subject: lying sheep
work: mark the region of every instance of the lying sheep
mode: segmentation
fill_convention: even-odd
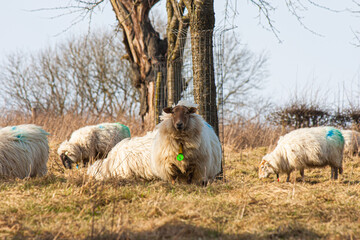
[[[0,129],[0,177],[4,178],[13,177],[21,178],[22,179],[27,177],[44,176],[47,172],[47,164],[49,152],[49,146],[47,137],[48,133],[38,126],[30,124],[27,124],[10,127],[10,126]]]
[[[287,173],[287,181],[289,181],[291,172],[295,170],[299,170],[304,181],[304,169],[318,167],[331,166],[331,179],[338,179],[338,171],[341,175],[343,171],[342,164],[344,145],[344,139],[340,131],[331,127],[315,127],[313,128],[304,128],[295,130],[280,138],[274,151],[264,156],[259,167],[259,178],[264,178],[273,173],[279,178],[279,173]]]
[[[179,102],[177,106],[173,108],[165,108],[162,117],[162,122],[158,124],[154,132],[148,133],[146,136],[125,140],[116,145],[103,162],[99,161],[95,162],[88,170],[88,174],[98,179],[103,179],[114,176],[125,178],[136,177],[146,179],[152,179],[156,178],[173,182],[177,180],[189,183],[193,182],[198,183],[202,183],[214,178],[221,171],[221,144],[213,129],[199,115],[195,114],[196,110],[193,104],[185,102]]]
[[[354,130],[343,130],[341,131],[345,141],[344,152],[344,154],[351,155],[355,155],[359,153],[360,135],[360,133]]]
[[[84,166],[90,161],[103,158],[107,156],[108,152],[119,142],[124,139],[130,137],[130,131],[128,127],[122,124],[118,123],[103,123],[96,125],[83,127],[73,132],[69,140],[64,141],[58,148],[58,153],[63,164],[65,168],[71,169],[73,163],[78,164],[82,162]]]
[[[97,161],[92,165],[88,169],[87,174],[94,177],[98,180],[101,180],[112,177],[131,178],[141,178],[149,180],[153,179],[154,177],[149,166],[151,154],[151,149],[152,143],[156,134],[156,131],[150,132],[146,135],[142,137],[137,137],[125,139],[118,143],[109,153],[106,159]]]
[[[189,183],[193,182],[198,183],[206,182],[214,178],[221,170],[222,151],[220,142],[212,127],[207,123],[204,120],[200,115],[196,114],[196,105],[185,101],[181,101],[174,107],[165,108],[162,117],[162,121],[157,127],[157,133],[152,146],[151,161],[150,163],[151,169],[155,176],[161,179],[174,182],[176,180]]]

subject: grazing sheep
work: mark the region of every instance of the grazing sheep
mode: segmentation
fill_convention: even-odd
[[[154,178],[149,165],[151,154],[151,148],[153,140],[156,134],[156,131],[150,132],[146,135],[142,137],[137,137],[125,139],[120,142],[116,145],[113,148],[109,153],[106,159],[97,161],[92,165],[88,169],[87,174],[94,177],[98,180],[101,180],[112,177],[131,178],[141,178],[145,179],[150,180]]]
[[[360,135],[360,133],[354,130],[343,130],[341,131],[345,141],[344,152],[344,154],[353,155],[355,155],[359,153]]]
[[[304,169],[306,168],[323,167],[328,165],[331,166],[331,179],[338,179],[338,170],[340,174],[343,172],[342,164],[344,144],[344,139],[340,131],[331,127],[315,127],[313,128],[304,128],[295,130],[280,138],[274,151],[264,156],[259,167],[259,178],[264,178],[273,173],[277,174],[277,178],[280,173],[288,173],[287,181],[289,181],[291,172],[295,170],[299,170],[304,181]]]
[[[155,127],[158,131],[156,135],[152,146],[150,167],[155,176],[161,179],[174,182],[176,180],[189,183],[193,182],[198,183],[205,183],[209,180],[214,179],[216,175],[220,173],[221,169],[222,150],[220,142],[212,127],[207,123],[203,119],[200,115],[196,114],[196,105],[185,101],[181,101],[174,107],[164,108],[164,112],[161,118],[162,122]]]
[[[85,165],[90,161],[98,159],[105,158],[110,150],[119,142],[124,139],[130,137],[130,131],[128,127],[122,124],[118,123],[103,123],[96,125],[83,127],[73,132],[69,140],[64,141],[58,148],[58,153],[63,164],[65,168],[71,169],[73,163],[79,164],[81,162]]]
[[[48,140],[47,137],[48,133],[38,126],[30,124],[24,124],[26,125],[10,126],[0,129],[0,177],[4,178],[13,177],[21,178],[22,179],[27,177],[44,176],[47,172],[47,164],[49,152]]]
[[[196,110],[193,104],[185,102],[180,102],[175,108],[165,108],[162,117],[162,122],[156,126],[155,130],[142,137],[134,138],[122,141],[116,145],[105,160],[95,162],[88,170],[88,174],[98,179],[104,179],[109,177],[116,176],[123,178],[137,177],[145,179],[152,179],[157,178],[174,182],[176,180],[183,180],[190,184],[193,181],[197,183],[202,183],[214,178],[221,171],[221,145],[218,138],[210,125],[207,124],[200,115],[195,114]]]

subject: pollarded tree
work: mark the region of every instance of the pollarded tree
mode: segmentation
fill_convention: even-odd
[[[200,113],[214,128],[218,134],[218,126],[216,102],[216,94],[212,50],[212,33],[215,22],[213,4],[213,0],[209,1],[167,0],[168,25],[167,32],[168,39],[161,39],[159,34],[156,32],[149,19],[149,13],[151,9],[160,0],[110,0],[112,6],[120,26],[123,30],[124,38],[124,43],[126,48],[127,54],[124,58],[128,59],[131,63],[132,72],[131,77],[133,83],[140,91],[140,115],[144,117],[147,113],[152,118],[155,113],[154,105],[155,85],[156,76],[160,72],[164,79],[167,79],[167,83],[163,82],[163,89],[167,88],[168,101],[167,105],[177,102],[180,98],[181,94],[181,76],[182,56],[188,27],[190,24],[194,69],[195,102],[199,104],[199,109]],[[75,6],[69,6],[76,9],[83,8],[86,13],[92,13],[95,8],[106,0],[74,0]]]
[[[164,70],[164,61],[166,61],[167,41],[160,38],[159,33],[155,31],[150,21],[149,16],[150,9],[160,0],[140,0],[136,1],[130,0],[110,0],[112,6],[120,26],[123,30],[124,38],[124,42],[127,54],[125,58],[129,60],[131,64],[131,79],[135,87],[139,89],[140,93],[140,114],[143,118],[149,112],[150,117],[154,117],[155,111],[154,107],[155,79],[157,72],[167,73],[165,68]]]

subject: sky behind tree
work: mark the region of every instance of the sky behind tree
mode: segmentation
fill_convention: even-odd
[[[360,89],[360,49],[351,44],[354,40],[353,31],[358,31],[359,14],[351,13],[346,11],[337,13],[312,6],[308,11],[300,12],[303,17],[303,23],[316,34],[304,28],[288,10],[284,4],[278,2],[277,9],[273,14],[274,25],[279,31],[278,35],[279,39],[270,31],[266,29],[268,25],[262,20],[263,25],[259,24],[258,9],[248,1],[243,1],[228,0],[227,16],[225,20],[225,0],[215,0],[216,24],[217,28],[234,28],[234,40],[238,40],[247,45],[250,50],[259,53],[265,50],[269,56],[269,76],[259,94],[272,99],[275,103],[280,104],[293,97],[295,92],[302,96],[301,90],[306,90],[308,95],[320,91],[322,97],[330,104],[344,100],[359,101]],[[0,30],[2,34],[0,41],[0,61],[4,60],[7,54],[17,51],[34,52],[52,45],[77,34],[102,28],[115,28],[117,23],[109,2],[94,13],[89,29],[89,18],[73,26],[72,24],[77,14],[55,18],[54,17],[66,11],[30,11],[37,9],[64,6],[64,1],[58,0],[40,0],[34,1],[18,0],[16,1],[5,1],[0,10]],[[345,4],[351,5],[350,0],[340,1],[322,1],[333,9],[341,10]],[[156,8],[158,13],[162,13],[164,20],[166,15],[165,6],[165,0],[161,0]]]

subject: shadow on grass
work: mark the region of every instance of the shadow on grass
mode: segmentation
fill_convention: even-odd
[[[130,229],[124,228],[117,231],[101,230],[95,230],[95,232],[92,236],[89,232],[87,236],[74,236],[68,232],[51,232],[47,231],[39,233],[39,231],[33,231],[25,227],[21,227],[17,231],[10,234],[4,239],[16,239],[20,240],[25,239],[75,239],[100,240],[145,239],[241,239],[259,240],[262,239],[319,239],[325,237],[301,226],[293,225],[279,227],[275,230],[269,230],[268,232],[254,233],[248,233],[226,234],[209,228],[196,226],[176,220],[171,220],[151,230],[138,232],[131,231]]]
[[[133,232],[129,230],[125,230],[120,233],[101,232],[91,236],[86,237],[87,240],[102,240],[107,239],[111,240],[120,239],[251,239],[257,240],[264,239],[318,239],[322,237],[314,232],[301,227],[294,227],[288,226],[284,227],[280,227],[275,231],[269,233],[253,234],[249,233],[225,234],[208,228],[200,227],[178,221],[174,221],[172,222],[168,222],[150,231],[137,232]]]

